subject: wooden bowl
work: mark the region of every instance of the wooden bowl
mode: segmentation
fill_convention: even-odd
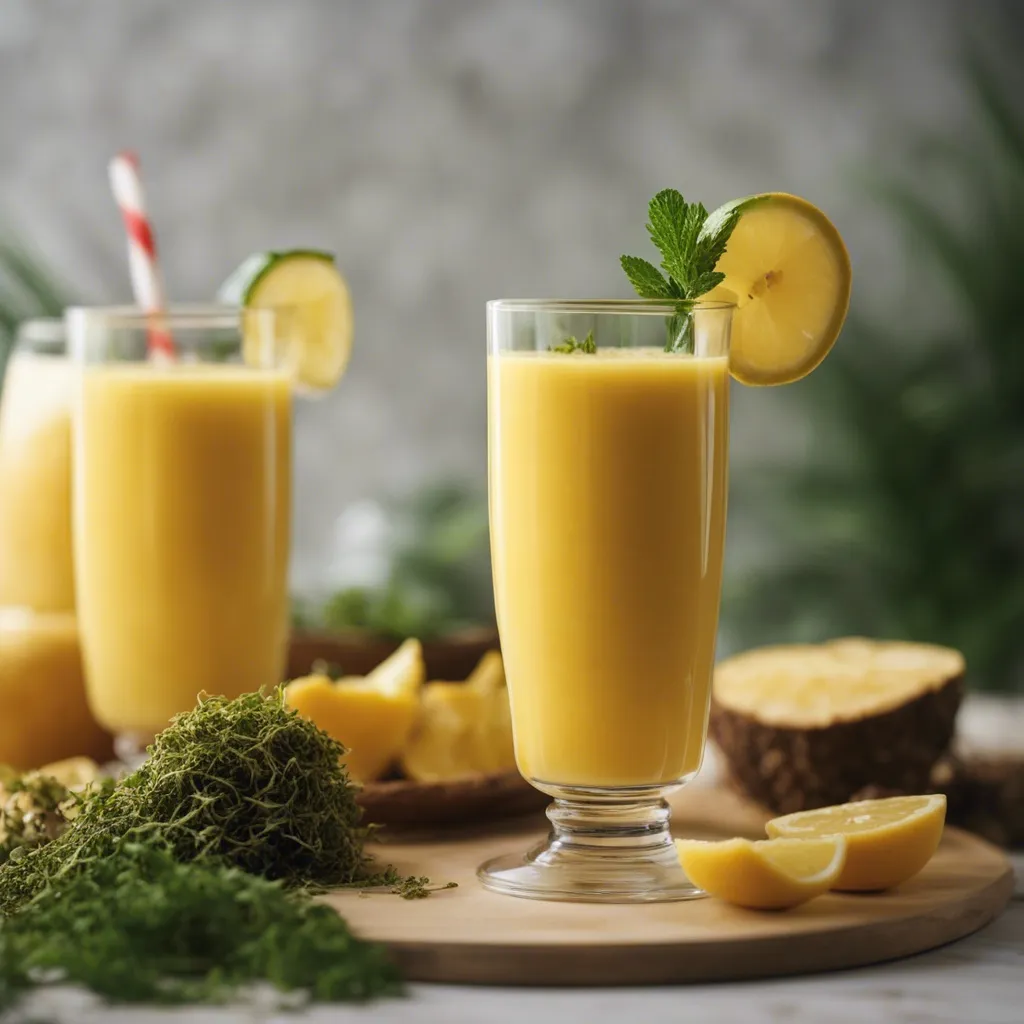
[[[398,648],[400,640],[357,631],[342,632],[299,632],[292,635],[287,665],[287,678],[291,679],[309,674],[315,662],[322,661],[335,671],[347,675],[366,675]],[[496,629],[474,627],[442,638],[422,642],[428,680],[458,681],[466,679],[486,651],[500,649]]]
[[[521,817],[541,810],[550,802],[550,798],[534,788],[514,770],[506,773],[482,775],[440,783],[423,783],[402,779],[366,784],[358,798],[366,821],[401,830],[411,829],[424,830],[451,829]]]
[[[516,771],[510,771],[435,783],[423,783],[405,779],[392,779],[365,784],[359,797],[367,821],[392,828],[424,830],[461,828],[468,825],[520,817],[544,808],[550,799],[529,785]],[[358,632],[332,633],[305,632],[293,635],[288,658],[288,679],[307,675],[318,660],[327,664],[334,674],[366,675],[397,648],[400,641]],[[495,629],[473,629],[422,643],[428,680],[465,681],[486,651],[500,649]]]

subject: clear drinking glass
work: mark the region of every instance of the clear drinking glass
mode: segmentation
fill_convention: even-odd
[[[13,350],[8,360],[0,402],[0,606],[28,608],[40,612],[66,612],[74,609],[71,533],[71,413],[73,366],[67,358],[64,325],[60,319],[32,319],[19,325]]]
[[[193,707],[200,692],[233,696],[282,681],[288,628],[287,574],[291,503],[291,382],[278,366],[277,321],[272,310],[176,307],[158,319],[133,308],[73,308],[66,315],[70,350],[79,368],[73,420],[73,521],[76,592],[89,702],[96,718],[116,735],[118,755],[132,760],[175,714]],[[176,351],[172,360],[149,355],[154,331],[169,332]]]
[[[498,857],[479,868],[483,885],[506,894],[547,899],[622,902],[686,899],[701,894],[683,874],[671,840],[666,795],[693,778],[700,765],[705,741],[718,618],[726,511],[728,420],[728,349],[733,306],[702,301],[688,314],[651,301],[498,300],[488,303],[488,394],[490,525],[497,617],[513,714],[517,765],[530,784],[555,798],[547,813],[553,830],[545,843],[526,853]]]

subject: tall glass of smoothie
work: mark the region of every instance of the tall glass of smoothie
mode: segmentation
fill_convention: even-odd
[[[553,832],[539,848],[490,861],[479,870],[483,885],[499,892],[532,898],[621,902],[685,899],[700,894],[681,871],[671,838],[666,795],[691,779],[700,767],[705,740],[719,609],[726,513],[728,422],[728,349],[733,306],[700,301],[689,314],[653,301],[498,301],[488,303],[488,397],[490,524],[497,617],[510,694],[518,768],[530,783],[555,799],[548,812]]]
[[[291,380],[277,365],[276,318],[272,311],[214,307],[173,309],[158,319],[132,308],[73,308],[67,314],[69,344],[81,371],[76,389],[73,425],[74,455],[73,518],[76,589],[89,703],[99,721],[115,733],[119,756],[134,758],[174,714],[192,709],[200,692],[231,697],[282,681],[288,625],[287,588],[291,493]],[[172,360],[150,355],[152,331],[169,331],[176,352]]]

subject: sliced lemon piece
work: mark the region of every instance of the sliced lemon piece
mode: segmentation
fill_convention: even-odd
[[[510,707],[500,653],[494,651],[486,653],[465,683],[431,682],[424,688],[420,718],[402,758],[403,771],[412,779],[423,782],[440,782],[476,775],[509,770],[515,767]]]
[[[350,776],[355,782],[366,783],[379,778],[398,757],[408,739],[419,713],[419,693],[426,675],[419,640],[409,639],[393,654],[365,677],[345,677],[335,682],[323,675],[315,675],[291,681],[285,689],[286,702],[347,747],[344,760]]]
[[[893,887],[913,877],[927,864],[939,845],[945,821],[946,799],[944,795],[934,794],[860,801],[795,813],[773,819],[765,825],[769,836],[794,838],[845,837],[848,852],[845,866],[832,888],[845,891],[878,891]]]
[[[284,354],[284,360],[300,389],[323,392],[333,388],[344,373],[351,355],[353,331],[352,302],[347,284],[337,269],[333,254],[316,250],[257,253],[245,260],[220,289],[218,298],[224,302],[244,307],[272,308],[279,314],[275,329]],[[262,360],[266,342],[258,328],[258,321],[246,325],[243,354],[248,361]]]
[[[808,374],[827,356],[840,332],[848,311],[852,276],[850,260],[840,234],[824,213],[804,199],[783,193],[769,193],[732,201],[709,214],[703,233],[715,232],[725,219],[738,214],[739,219],[716,268],[726,279],[706,297],[737,303],[731,331],[730,371],[737,380],[750,385],[787,384]]]
[[[828,891],[841,872],[846,853],[846,842],[841,836],[817,839],[775,839],[752,841],[740,838],[716,842],[693,840],[675,840],[682,867],[692,882],[710,894],[730,903],[752,909],[773,910],[794,907]]]

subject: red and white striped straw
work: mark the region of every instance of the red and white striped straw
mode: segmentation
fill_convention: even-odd
[[[123,218],[128,240],[128,255],[131,280],[136,302],[143,311],[154,315],[149,332],[149,348],[154,356],[173,359],[175,352],[173,340],[162,315],[166,310],[166,301],[157,258],[155,237],[146,211],[137,155],[129,151],[121,151],[110,161],[109,175],[112,191]]]

